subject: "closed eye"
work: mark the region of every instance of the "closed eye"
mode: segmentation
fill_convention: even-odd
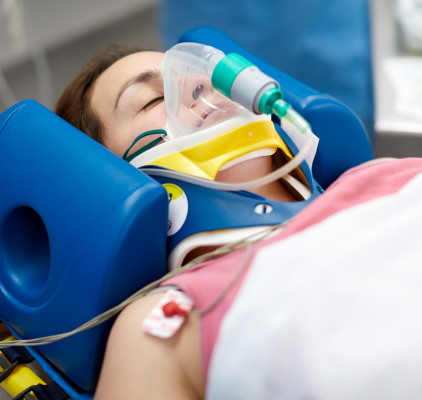
[[[160,96],[153,99],[143,106],[142,110],[147,110],[152,107],[164,100],[164,96]]]

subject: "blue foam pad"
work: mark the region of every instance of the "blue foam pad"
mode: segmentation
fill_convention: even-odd
[[[0,116],[0,318],[6,321],[21,338],[33,338],[69,331],[123,300],[135,291],[166,273],[167,194],[161,185],[125,162],[41,105],[31,100],[19,103]],[[95,386],[110,325],[110,323],[47,346],[36,349],[77,385],[84,390],[92,390]]]

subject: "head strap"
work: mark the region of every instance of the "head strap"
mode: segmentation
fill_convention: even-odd
[[[165,130],[161,129],[156,129],[158,130],[151,130],[143,133],[137,136],[132,143],[124,153],[122,157],[125,160],[129,162],[138,155],[150,149],[162,141],[165,136],[167,136],[167,132]],[[151,135],[153,134],[161,134],[161,137],[155,139],[148,144],[142,147],[133,154],[129,156],[127,155],[130,151],[136,144],[139,140],[147,136]]]

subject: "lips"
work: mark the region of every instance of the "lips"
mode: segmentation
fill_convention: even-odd
[[[200,109],[200,107],[192,107],[193,112],[199,117],[197,123],[197,127],[206,128],[230,117],[240,111],[240,108],[234,105],[229,104],[225,103],[226,104],[217,105],[211,108],[211,107],[206,110]]]

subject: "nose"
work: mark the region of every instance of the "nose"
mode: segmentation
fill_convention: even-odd
[[[212,89],[212,85],[210,80],[208,77],[204,77],[200,76],[190,80],[186,86],[186,93],[187,97],[186,100],[190,103],[189,106],[194,106],[194,105],[211,97]]]
[[[190,99],[190,104],[188,105],[190,109],[198,108],[210,111],[217,109],[220,105],[231,101],[215,89],[213,87],[209,79],[203,79],[192,84],[188,91]]]
[[[199,84],[193,89],[192,93],[192,97],[194,101],[198,100],[200,96],[204,89],[204,85],[203,84]]]

